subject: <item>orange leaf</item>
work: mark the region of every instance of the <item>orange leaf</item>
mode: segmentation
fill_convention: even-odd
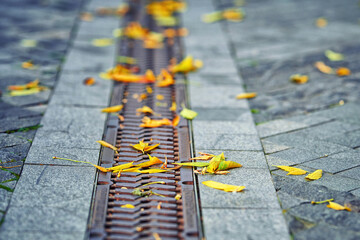
[[[308,82],[308,76],[306,75],[295,74],[291,76],[290,75],[290,80],[295,83],[298,84],[303,84],[307,82]]]
[[[37,79],[24,85],[12,85],[8,86],[8,90],[22,90],[29,89],[33,88],[38,87],[39,83],[39,80]]]
[[[180,118],[180,116],[179,115],[175,115],[177,116],[173,119],[172,123],[173,127],[175,127],[179,124]]]
[[[351,73],[350,69],[343,67],[341,67],[336,70],[336,74],[339,76],[347,76],[351,74]]]
[[[327,74],[332,74],[334,72],[332,68],[324,64],[326,63],[319,61],[315,63],[314,66],[321,72]]]
[[[95,84],[95,79],[92,77],[87,77],[89,78],[85,78],[83,82],[84,85],[90,86]]]
[[[163,162],[156,157],[153,157],[148,154],[149,158],[149,161],[148,161],[135,165],[135,167],[141,167],[143,168],[158,164],[162,164]]]
[[[174,111],[175,112],[177,108],[177,106],[176,102],[172,102],[172,104],[170,108],[169,109],[170,111]]]
[[[116,154],[118,154],[117,150],[118,152],[118,150],[115,146],[111,145],[111,144],[101,140],[97,141],[95,142],[97,142],[103,146],[111,149],[115,151]]]
[[[115,112],[119,112],[121,109],[122,111],[123,105],[114,105],[116,106],[106,107],[108,108],[103,108],[101,112],[111,113]]]
[[[173,77],[169,72],[164,69],[162,69],[160,74],[159,74],[157,78],[156,85],[158,87],[166,87],[175,84],[175,81]]]
[[[257,96],[257,93],[253,92],[249,93],[242,93],[237,95],[236,98],[237,99],[248,99],[253,98]]]

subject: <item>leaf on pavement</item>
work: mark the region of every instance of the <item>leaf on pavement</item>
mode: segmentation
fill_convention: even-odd
[[[315,23],[318,28],[323,28],[327,26],[328,22],[326,18],[322,17],[321,17],[317,19]]]
[[[37,66],[35,66],[31,60],[30,61],[22,62],[22,68],[27,69],[28,69],[32,70],[37,68]]]
[[[326,50],[325,52],[325,56],[331,61],[340,61],[344,60],[344,55],[340,53],[337,53],[331,50]]]
[[[240,186],[224,184],[219,182],[213,181],[205,181],[201,183],[209,187],[225,191],[226,192],[241,192],[244,188],[245,190],[245,186]]]
[[[105,47],[113,44],[114,42],[115,41],[111,38],[103,38],[101,39],[93,39],[91,43],[92,43],[93,46],[100,47]]]
[[[334,71],[331,67],[326,65],[324,62],[319,61],[315,63],[314,66],[321,72],[327,74],[333,74],[334,72]]]
[[[237,99],[249,99],[254,98],[258,95],[257,94],[256,92],[253,92],[249,93],[242,93],[237,95],[236,98]]]
[[[339,76],[347,76],[351,74],[351,73],[350,69],[349,69],[345,67],[341,67],[336,70],[336,74]]]
[[[232,161],[221,161],[216,171],[223,171],[234,168],[242,167],[242,165],[236,162]]]
[[[123,105],[116,105],[114,106],[113,106],[105,108],[104,108],[100,111],[102,112],[108,113],[119,112],[121,109],[122,111]]]
[[[208,160],[212,159],[215,155],[201,152],[198,153],[202,156],[200,156],[188,159],[191,160]]]
[[[340,204],[333,202],[328,202],[330,203],[326,206],[329,208],[336,210],[344,210],[351,211],[353,210],[349,207],[340,205]]]
[[[84,79],[83,82],[84,85],[90,86],[94,85],[96,81],[95,82],[95,78],[91,77],[88,77]]]
[[[321,178],[322,176],[322,171],[323,170],[319,169],[313,172],[314,173],[309,174],[304,178],[307,180],[316,180]]]
[[[181,110],[180,115],[186,119],[192,120],[193,119],[198,115],[197,112],[196,112],[185,107],[184,107],[182,111]]]
[[[274,166],[280,169],[288,172],[287,176],[288,175],[303,175],[307,173],[308,172],[302,169],[288,166],[278,165],[280,166]]]
[[[295,74],[293,75],[291,75],[290,78],[291,81],[297,84],[304,84],[308,82],[309,77],[307,75]]]

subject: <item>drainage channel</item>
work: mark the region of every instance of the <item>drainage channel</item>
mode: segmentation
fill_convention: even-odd
[[[142,173],[124,172],[119,178],[116,173],[107,173],[99,172],[89,224],[89,239],[153,239],[158,237],[162,239],[197,239],[201,238],[199,208],[197,201],[195,179],[192,168],[180,168],[163,173],[146,174]],[[186,88],[184,84],[178,84],[165,87],[157,87],[152,83],[115,83],[110,106],[121,104],[124,106],[120,114],[124,117],[122,122],[117,116],[109,115],[104,136],[104,140],[114,145],[121,150],[116,155],[112,149],[102,148],[100,159],[101,166],[110,167],[131,162],[140,163],[148,160],[148,155],[139,153],[129,145],[135,144],[142,140],[160,143],[159,147],[151,152],[151,156],[155,156],[164,162],[167,157],[168,168],[177,167],[171,163],[187,161],[191,156],[190,136],[188,123],[185,119],[181,119],[177,127],[167,126],[152,128],[145,128],[139,127],[144,114],[136,115],[136,109],[147,105],[162,117],[150,116],[155,119],[167,118],[171,120],[180,112],[175,113],[169,110],[172,102],[176,102],[177,106],[186,105]],[[164,38],[164,48],[154,49],[144,49],[143,41],[122,37],[119,48],[119,55],[135,58],[141,74],[150,68],[155,74],[159,74],[161,70],[167,68],[171,59],[175,58],[179,61],[182,55],[181,39],[177,37],[170,39]],[[123,27],[132,22],[139,22],[143,26],[155,32],[161,32],[166,28],[158,26],[152,17],[146,13],[146,4],[150,1],[129,1],[130,10],[123,19]],[[143,197],[132,194],[133,190],[145,184],[162,181],[166,184],[152,184],[147,186],[152,190],[162,196],[154,195]],[[141,101],[132,96],[146,94],[147,98]],[[136,208],[120,208],[125,204],[132,204]],[[177,75],[177,82],[185,82],[185,78]],[[156,95],[161,95],[165,98],[160,101],[156,100]],[[147,94],[147,90],[151,86],[153,94]],[[175,195],[181,195],[181,199],[175,199]]]

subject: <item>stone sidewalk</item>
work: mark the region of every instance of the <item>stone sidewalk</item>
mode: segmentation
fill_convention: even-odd
[[[355,0],[345,5],[338,1],[264,1],[250,1],[243,7],[247,17],[240,23],[223,22],[207,24],[201,22],[201,15],[215,10],[233,6],[231,1],[217,1],[198,0],[189,2],[189,10],[183,14],[183,25],[189,29],[190,35],[184,39],[186,52],[204,61],[204,68],[188,76],[188,88],[191,108],[199,113],[192,122],[193,144],[196,151],[218,154],[223,152],[228,159],[242,164],[243,168],[233,169],[228,175],[198,176],[204,233],[207,239],[355,239],[360,238],[360,173],[360,154],[359,59],[358,55],[360,30],[357,22],[359,9]],[[56,86],[26,159],[20,178],[13,193],[5,219],[0,229],[0,239],[82,239],[86,237],[86,231],[95,178],[95,169],[84,165],[52,160],[53,156],[84,160],[94,163],[98,162],[100,147],[95,141],[102,139],[106,115],[100,114],[100,109],[108,105],[112,84],[97,77],[99,73],[114,65],[116,46],[96,48],[90,44],[91,38],[112,38],[112,31],[119,26],[119,19],[111,17],[96,17],[90,22],[80,21],[71,49],[68,53]],[[284,172],[275,169],[272,165],[286,165],[297,166],[309,171],[322,168],[325,175],[319,180],[307,183],[302,176],[287,176]],[[321,74],[313,66],[314,61],[323,61],[333,67],[345,66],[351,69],[352,75],[345,77]],[[209,188],[200,183],[206,180],[214,180],[219,182],[246,186],[245,192],[233,194]],[[319,201],[333,197],[337,203],[351,205],[353,212],[331,210],[324,205],[310,205],[311,200]],[[106,0],[93,0],[82,10],[93,12],[99,7],[108,6],[117,7],[120,1]],[[322,53],[328,49],[343,53],[346,57],[344,62],[329,62]],[[298,85],[289,82],[289,76],[296,73],[306,74],[310,76],[308,84]],[[257,91],[259,96],[250,100],[235,100],[237,93]],[[322,29],[315,27],[313,22],[319,17],[327,17],[329,25]],[[96,77],[97,85],[85,87],[82,82],[85,77]]]

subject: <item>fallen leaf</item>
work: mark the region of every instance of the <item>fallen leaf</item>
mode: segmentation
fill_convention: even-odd
[[[243,20],[245,16],[245,12],[240,9],[235,8],[231,8],[223,11],[222,14],[223,19],[225,19],[229,21],[235,22],[239,22]]]
[[[185,163],[174,163],[174,164],[182,166],[197,167],[205,167],[209,166],[210,163],[208,162],[187,162]]]
[[[158,164],[162,164],[163,162],[156,157],[153,157],[148,154],[149,160],[145,162],[138,164],[135,165],[135,167],[141,167],[143,168]]]
[[[180,115],[186,119],[192,120],[193,119],[197,116],[197,112],[196,112],[185,107],[184,107],[182,111],[181,110]]]
[[[12,96],[22,96],[35,94],[48,89],[49,88],[43,87],[35,87],[33,88],[21,90],[14,90],[10,91],[9,95]]]
[[[91,43],[92,43],[93,46],[100,47],[105,47],[113,44],[114,42],[115,41],[111,38],[103,38],[101,39],[93,39]]]
[[[179,115],[175,115],[177,116],[173,119],[172,124],[172,126],[175,127],[179,124],[180,118],[180,116]]]
[[[304,84],[304,83],[308,82],[308,77],[307,75],[295,74],[291,76],[290,75],[290,80],[293,82],[297,84]]]
[[[302,169],[298,169],[296,170],[295,170],[288,172],[287,176],[288,175],[303,175],[307,173],[309,171],[306,171]]]
[[[7,87],[7,89],[12,91],[13,90],[22,90],[34,88],[38,87],[39,83],[39,80],[37,79],[24,85],[11,85]]]
[[[154,233],[152,234],[155,240],[162,240],[158,233]]]
[[[308,172],[302,169],[288,166],[278,165],[280,166],[274,166],[280,169],[288,172],[287,176],[288,175],[303,175],[307,173]]]
[[[192,56],[188,56],[185,58],[178,64],[170,67],[170,72],[175,73],[186,73],[195,71],[202,67],[203,65],[202,61],[197,59],[195,61]]]
[[[139,173],[149,174],[158,173],[166,172],[169,170],[163,169],[148,169],[144,170],[141,170],[135,171]]]
[[[153,93],[153,89],[149,86],[147,84],[146,89],[146,90],[148,94],[152,94]]]
[[[139,232],[143,231],[143,227],[136,227],[136,231]]]
[[[117,28],[112,31],[112,36],[115,38],[119,38],[123,36],[123,29],[119,28]],[[119,60],[118,62],[120,62]]]
[[[142,113],[146,113],[153,114],[154,112],[151,108],[147,106],[143,106],[142,108],[137,108],[136,111]]]
[[[124,204],[126,205],[121,205],[121,208],[131,208],[129,209],[135,208],[135,206],[131,204]]]
[[[160,145],[159,143],[152,146],[149,146],[149,143],[144,143],[144,142],[142,139],[138,144],[132,145],[130,143],[130,147],[131,146],[137,150],[141,151],[143,153],[148,152],[156,148]]]
[[[314,66],[321,72],[327,74],[332,74],[334,73],[333,69],[325,64],[324,62],[319,61],[315,63]]]
[[[157,209],[160,210],[161,210],[161,208],[162,202],[159,202],[157,206]]]
[[[315,24],[317,24],[315,25],[319,28],[323,28],[327,26],[328,22],[326,18],[322,17],[321,17],[317,19]]]
[[[83,84],[89,86],[90,86],[94,85],[96,81],[95,82],[95,78],[91,77],[87,77],[89,78],[85,78],[83,81]]]
[[[117,105],[113,106],[105,108],[102,109],[101,112],[109,113],[118,112],[122,110],[123,106],[124,105]]]
[[[330,203],[326,206],[329,208],[336,210],[343,210],[352,211],[350,207],[340,205],[340,204],[333,202],[328,202]]]
[[[344,55],[339,53],[337,53],[331,50],[326,50],[325,52],[325,56],[331,61],[340,61],[344,60]]]
[[[135,165],[133,165],[133,162],[132,162],[124,164],[123,164],[108,168],[109,170],[114,171],[118,171],[129,168]]]
[[[117,58],[117,62],[119,63],[132,64],[130,65],[135,64],[136,64],[137,60],[135,58],[126,56],[118,56]],[[125,72],[128,72],[128,68],[127,71]],[[123,65],[118,65],[121,66]]]
[[[199,152],[199,153],[201,156],[196,157],[188,159],[191,160],[208,160],[212,159],[215,155],[206,153]]]
[[[156,86],[159,87],[166,87],[175,84],[175,81],[173,77],[167,70],[163,69],[162,69],[160,74],[157,77],[156,82]]]
[[[102,140],[98,140],[100,141],[95,141],[97,142],[103,146],[104,147],[110,148],[110,149],[114,150],[117,155],[118,153],[118,149],[114,146],[109,143],[106,142]]]
[[[176,200],[180,200],[182,198],[181,194],[176,194],[176,196],[174,197]]]
[[[170,108],[169,107],[169,111],[174,111],[175,112],[177,108],[177,106],[176,102],[172,102],[172,104]]]
[[[150,119],[150,118],[145,116],[142,120],[143,123],[138,126],[142,127],[153,128],[157,127],[166,126],[171,126],[172,124],[172,123],[169,119],[165,118],[161,119],[162,120]]]
[[[242,93],[237,95],[236,98],[237,99],[248,99],[253,98],[257,96],[257,93],[253,92],[249,93]]]
[[[222,190],[226,192],[241,192],[244,188],[245,190],[245,186],[240,186],[224,184],[219,182],[213,181],[205,181],[201,183],[205,185],[207,185],[206,186],[220,190]]]
[[[157,101],[158,100],[164,100],[164,95],[158,94],[156,96]]]
[[[84,163],[89,164],[93,166],[103,172],[108,172],[111,171],[106,168],[93,164],[89,162],[84,161],[80,161],[66,158],[54,157],[53,158],[53,159],[57,159],[69,161],[80,163]]]
[[[349,69],[345,67],[341,67],[336,70],[336,74],[339,76],[347,76],[351,74],[351,73],[350,69]]]
[[[27,62],[22,62],[22,68],[32,70],[37,68],[37,66],[36,66],[31,62],[33,61],[25,61]]]
[[[36,40],[28,39],[22,39],[20,45],[23,47],[28,48],[32,48],[37,46],[37,42]]]
[[[319,204],[328,203],[334,201],[334,199],[332,198],[330,199],[329,199],[321,201],[316,201],[318,202],[314,201],[311,201],[311,204]]]
[[[219,171],[223,171],[234,168],[242,167],[242,165],[236,162],[232,161],[221,161],[219,164],[219,165],[216,171],[215,172]]]
[[[92,21],[93,19],[93,15],[89,12],[82,12],[80,16],[80,19],[83,21]]]
[[[322,171],[323,170],[319,169],[313,172],[314,173],[308,174],[305,178],[305,179],[310,180],[316,180],[321,178],[322,176]]]
[[[211,173],[215,173],[217,171],[221,161],[225,161],[224,153],[222,153],[220,154],[215,156],[211,159],[209,163],[210,163],[208,167],[206,169],[207,172]]]

